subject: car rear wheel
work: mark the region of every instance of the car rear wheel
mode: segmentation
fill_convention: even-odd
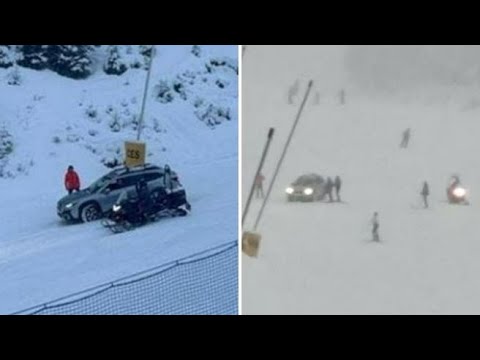
[[[80,213],[81,219],[84,223],[95,221],[100,219],[102,216],[101,210],[97,204],[88,204],[82,208]]]

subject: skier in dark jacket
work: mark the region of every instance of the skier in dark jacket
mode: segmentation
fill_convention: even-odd
[[[378,232],[379,227],[378,214],[376,211],[374,214],[371,222],[372,226],[372,241],[376,242],[380,242],[380,240]]]
[[[402,134],[402,140],[400,146],[402,148],[407,148],[409,143],[411,131],[410,128],[407,128]]]
[[[339,176],[337,175],[334,180],[334,185],[337,201],[337,202],[341,202],[340,193],[342,182]]]
[[[427,182],[425,181],[423,185],[421,193],[424,203],[424,207],[427,208],[429,207],[428,202],[429,190],[429,186]]]
[[[331,178],[329,177],[327,178],[326,189],[326,194],[327,194],[329,198],[329,202],[333,202],[333,198],[332,193],[334,184]]]

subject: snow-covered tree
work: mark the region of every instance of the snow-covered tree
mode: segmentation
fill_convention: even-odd
[[[148,65],[150,61],[150,58],[152,55],[154,45],[139,45],[139,52],[143,57],[143,65],[145,69],[148,69]]]
[[[48,68],[48,53],[50,45],[18,45],[19,56],[18,65],[29,68],[37,70],[42,70]]]
[[[139,45],[139,51],[141,55],[148,57],[150,57],[152,53],[153,47],[153,45]]]
[[[157,100],[161,103],[169,103],[173,101],[174,99],[174,94],[171,87],[167,81],[165,80],[160,80],[159,84],[155,87],[155,91],[157,95]]]
[[[61,75],[75,79],[83,79],[88,77],[92,72],[92,62],[90,55],[93,48],[91,45],[50,45],[48,54],[50,69]]]
[[[13,152],[13,139],[11,135],[6,129],[0,128],[0,159],[2,159],[8,155]]]
[[[128,68],[124,60],[119,53],[119,49],[117,45],[110,45],[107,51],[108,53],[108,57],[103,67],[106,74],[113,75],[120,75],[126,72]]]
[[[198,45],[193,45],[192,49],[191,51],[193,55],[197,57],[201,57],[202,51],[200,46]]]
[[[0,68],[8,68],[14,65],[14,57],[12,53],[12,48],[11,50],[10,45],[0,45]]]
[[[7,75],[8,81],[7,81],[9,85],[21,85],[22,80],[19,70],[17,66],[15,66],[11,72]]]

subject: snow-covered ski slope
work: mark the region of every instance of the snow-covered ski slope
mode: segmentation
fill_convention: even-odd
[[[336,92],[346,84],[339,59],[341,49],[325,48],[317,50],[320,55],[312,59],[309,53],[263,49],[251,46],[244,62],[243,119],[243,200],[247,197],[269,127],[275,127],[276,132],[264,173],[269,182],[299,105],[286,106],[286,93],[302,65],[306,68],[305,81],[311,73],[319,89],[329,89],[319,106],[308,105],[300,122],[258,230],[263,235],[258,259],[242,256],[242,312],[246,314],[462,314],[480,313],[480,224],[479,220],[480,204],[478,156],[480,127],[480,110],[466,110],[461,101],[427,104],[411,96],[411,101],[400,101],[394,97],[372,98],[347,92],[347,106],[339,107]],[[284,188],[299,175],[306,172],[316,172],[325,176],[341,175],[343,182],[343,204],[313,203],[286,203]],[[467,191],[471,206],[453,206],[446,203],[445,191],[448,179],[454,173],[459,174]],[[369,222],[375,210],[379,212],[381,243],[372,243]],[[430,183],[430,210],[421,209],[420,191],[424,179]],[[407,151],[399,148],[402,130],[412,127],[411,143]],[[258,199],[251,209],[246,229],[250,230],[261,203]],[[262,68],[268,61],[273,71]],[[321,82],[322,76],[331,83]]]
[[[49,71],[38,72],[20,68],[23,84],[17,87],[7,85],[4,76],[8,71],[0,69],[0,121],[15,137],[15,151],[9,160],[9,165],[26,164],[27,174],[0,180],[0,313],[9,313],[145,270],[237,239],[238,167],[237,74],[218,74],[230,80],[221,98],[214,82],[197,84],[190,89],[207,101],[231,107],[232,119],[212,129],[195,117],[191,99],[185,101],[178,99],[168,105],[157,102],[151,92],[147,102],[146,123],[143,138],[147,143],[148,161],[160,165],[168,164],[179,173],[193,210],[188,217],[163,220],[127,233],[115,235],[97,223],[64,226],[56,215],[56,201],[65,195],[63,179],[66,168],[71,163],[78,170],[83,185],[88,185],[110,170],[100,163],[101,155],[109,156],[109,145],[123,149],[123,140],[136,140],[136,131],[128,128],[116,133],[110,130],[105,109],[109,104],[121,109],[121,103],[137,98],[129,108],[139,114],[146,71],[132,69],[120,77],[107,75],[98,70],[90,79],[78,81],[61,77]],[[190,53],[192,46],[157,46],[158,52],[154,62],[151,82],[152,90],[160,78],[172,79],[183,71],[204,69],[204,63],[211,57],[227,57],[237,61],[237,46],[202,46],[203,54],[200,59]],[[101,121],[95,122],[85,116],[85,108],[90,105],[97,108]],[[153,131],[152,118],[158,119],[161,132]],[[61,139],[60,144],[51,140],[55,135]],[[92,128],[96,136],[88,135]],[[226,270],[237,272],[236,268]]]

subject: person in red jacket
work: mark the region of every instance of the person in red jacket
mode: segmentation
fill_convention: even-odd
[[[67,172],[65,176],[65,187],[69,194],[72,194],[73,191],[80,191],[80,180],[78,175],[74,170],[73,166],[69,166]]]

